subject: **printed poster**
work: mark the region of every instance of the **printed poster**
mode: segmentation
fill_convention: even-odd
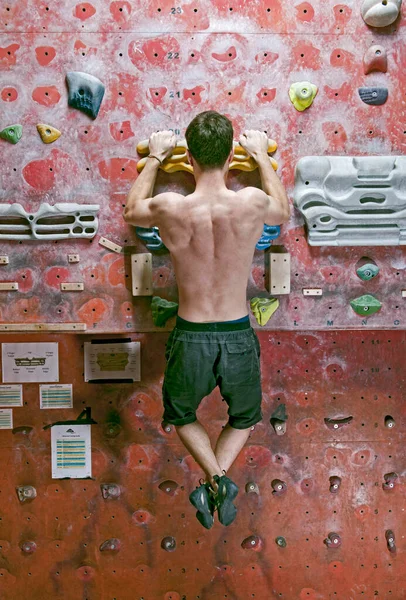
[[[36,343],[2,343],[2,374],[4,383],[53,382],[59,382],[58,343],[51,342],[43,343],[40,342]]]
[[[40,409],[65,409],[73,407],[72,384],[42,384],[40,387]]]
[[[85,364],[85,382],[96,380],[108,379],[140,381],[140,342],[136,342],[126,341],[127,342],[105,343],[96,343],[84,342]]]
[[[19,407],[23,406],[23,402],[22,385],[0,385],[0,407],[4,407],[15,406]]]
[[[52,479],[71,478],[84,478],[91,477],[91,424],[85,424],[79,425],[73,424],[57,425],[52,426],[51,431],[52,465]]]

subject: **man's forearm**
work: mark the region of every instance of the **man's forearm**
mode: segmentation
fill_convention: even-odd
[[[267,154],[254,156],[255,161],[257,162],[261,178],[262,188],[266,194],[272,196],[275,200],[279,201],[283,208],[285,208],[287,213],[290,214],[290,210],[289,201],[285,189],[278,176],[273,169],[271,162]]]
[[[127,197],[125,210],[129,210],[134,207],[134,206],[137,201],[152,197],[156,178],[160,164],[156,158],[151,157],[147,159],[146,163],[142,171],[138,176],[130,190]]]

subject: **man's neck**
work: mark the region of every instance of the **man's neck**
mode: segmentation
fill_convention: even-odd
[[[226,182],[226,177],[224,172],[220,170],[213,170],[208,172],[200,173],[196,178],[196,191],[202,192],[206,192],[213,191],[214,188],[217,191],[222,188],[227,189]]]

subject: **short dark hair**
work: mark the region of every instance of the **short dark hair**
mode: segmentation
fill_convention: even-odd
[[[233,146],[233,127],[231,121],[225,116],[214,111],[209,110],[198,114],[190,123],[186,131],[186,139],[188,148],[192,156],[196,161],[201,169],[206,171],[223,167]]]

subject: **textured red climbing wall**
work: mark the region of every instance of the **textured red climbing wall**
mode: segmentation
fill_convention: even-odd
[[[404,21],[380,31],[368,29],[360,16],[358,3],[326,1],[284,3],[279,0],[243,2],[131,2],[126,1],[82,3],[33,1],[15,2],[4,0],[1,7],[0,65],[1,69],[0,127],[19,122],[24,126],[23,138],[16,146],[2,142],[1,202],[21,202],[28,211],[36,211],[43,202],[100,203],[98,235],[92,240],[47,242],[1,242],[3,252],[11,257],[10,264],[0,267],[0,281],[19,282],[19,292],[2,292],[0,322],[83,322],[95,332],[154,330],[147,299],[132,300],[129,253],[145,251],[145,246],[122,220],[122,209],[128,189],[136,174],[136,143],[157,129],[171,128],[181,136],[194,114],[212,107],[228,115],[234,123],[236,140],[245,127],[266,130],[280,145],[275,155],[283,182],[292,195],[294,166],[299,157],[311,154],[403,154],[406,146],[404,75]],[[276,244],[284,244],[292,258],[292,294],[280,298],[280,308],[265,327],[274,329],[387,328],[403,327],[401,290],[405,265],[405,249],[393,247],[311,247],[307,244],[302,217],[295,209],[290,223],[284,226]],[[85,71],[99,77],[107,88],[98,118],[94,121],[68,106],[65,73],[71,70]],[[154,294],[176,301],[177,289],[167,253],[153,256]],[[299,114],[287,98],[290,83],[308,79],[320,89],[311,109]],[[372,42],[380,42],[388,51],[388,72],[364,75],[362,57]],[[350,308],[350,300],[368,292],[376,295],[383,304],[381,311],[364,321]],[[249,284],[249,298],[265,292],[266,270],[263,252],[256,252]],[[159,174],[156,190],[191,191],[194,178],[188,174]],[[389,99],[383,106],[368,106],[359,99],[358,86],[383,85],[389,88]],[[379,276],[366,284],[357,277],[354,266],[365,253],[381,267]],[[43,121],[62,130],[62,136],[50,147],[43,144],[34,125]],[[259,182],[258,174],[234,173],[229,176],[232,188]],[[101,235],[125,247],[120,256],[97,244]],[[60,282],[83,282],[83,292],[60,292]],[[303,288],[323,288],[323,297],[303,297]],[[68,264],[67,254],[79,252],[80,264]]]
[[[161,392],[166,334],[157,333],[150,316],[150,298],[131,298],[130,254],[146,248],[121,218],[125,196],[136,173],[135,144],[157,129],[171,128],[181,136],[195,113],[212,108],[232,118],[236,138],[246,128],[261,128],[278,142],[279,173],[292,196],[294,166],[299,157],[311,154],[404,154],[406,145],[404,19],[383,31],[370,30],[360,18],[358,2],[326,0],[287,3],[280,0],[167,2],[111,1],[3,0],[0,7],[0,127],[21,122],[24,136],[16,146],[1,142],[0,203],[18,202],[34,213],[43,202],[100,203],[98,235],[92,241],[24,242],[0,240],[1,255],[9,255],[9,265],[0,265],[0,282],[19,282],[19,292],[0,292],[0,323],[83,322],[93,333],[129,332],[142,346],[142,382],[133,386],[83,383],[83,336],[1,334],[1,341],[59,341],[61,382],[73,383],[74,410],[40,412],[37,384],[24,384],[24,408],[14,410],[14,431],[1,431],[0,593],[4,600],[56,598],[67,600],[248,600],[318,600],[405,599],[404,429],[405,332],[377,330],[404,327],[402,297],[406,250],[399,247],[309,248],[300,215],[295,211],[276,243],[285,245],[292,257],[292,291],[260,334],[264,391],[264,421],[255,428],[232,473],[240,488],[237,522],[225,530],[219,523],[209,532],[201,527],[187,498],[201,474],[172,431],[161,429]],[[50,432],[42,427],[57,420],[75,419],[87,405],[98,424],[92,427],[93,480],[51,480]],[[96,121],[68,107],[65,74],[74,69],[100,77],[107,89]],[[167,253],[153,255],[154,294],[176,301],[176,286]],[[295,111],[287,96],[291,82],[309,80],[320,88],[312,108],[302,114]],[[216,391],[202,405],[199,414],[213,440],[228,417]],[[362,56],[373,41],[384,45],[388,53],[388,74],[363,75]],[[348,301],[369,292],[384,303],[381,311],[366,320],[354,314]],[[249,298],[265,292],[267,254],[256,252],[249,284]],[[389,100],[384,106],[368,107],[358,98],[357,87],[371,84],[389,87]],[[159,173],[156,189],[193,190],[191,175]],[[376,279],[362,283],[354,273],[357,260],[366,253],[381,269]],[[286,435],[278,437],[269,422],[272,413],[284,402],[288,416]],[[43,144],[35,129],[39,121],[60,129],[62,135],[51,147]],[[259,183],[258,173],[232,173],[229,181],[233,188]],[[14,488],[28,484],[37,488],[37,499],[20,504]],[[106,482],[120,485],[120,498],[105,501],[99,487]],[[101,235],[124,247],[124,254],[113,253],[97,243]],[[84,282],[84,292],[60,293],[60,282]],[[323,287],[323,297],[303,297],[302,288]],[[333,532],[342,538],[339,547],[328,548],[324,541]],[[384,534],[394,531],[397,553],[389,552]],[[399,474],[393,489],[381,487],[389,473]],[[333,475],[342,478],[337,495],[328,491]],[[99,550],[103,542],[117,537],[116,551]],[[276,479],[286,483],[286,494],[272,494]],[[67,255],[79,252],[81,262],[69,265]],[[23,551],[28,541],[38,545],[33,553]],[[286,539],[286,548],[276,545],[278,535]],[[354,417],[341,428],[340,419]],[[249,492],[255,482],[259,493]]]

